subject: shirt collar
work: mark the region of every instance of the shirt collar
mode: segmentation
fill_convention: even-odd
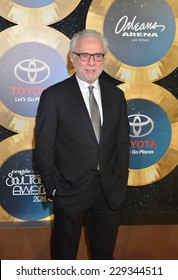
[[[77,80],[80,86],[83,90],[87,90],[86,89],[88,90],[88,88],[90,85],[86,82],[82,80],[76,75]],[[95,88],[99,88],[99,83],[98,79],[91,85]]]

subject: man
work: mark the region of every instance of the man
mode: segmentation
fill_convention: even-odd
[[[113,253],[117,235],[121,206],[126,194],[128,171],[129,145],[129,129],[126,106],[123,91],[99,79],[104,66],[104,61],[108,46],[106,38],[95,30],[85,30],[72,37],[70,48],[70,58],[76,70],[76,74],[66,80],[52,86],[45,90],[41,97],[37,116],[36,129],[36,155],[42,180],[48,196],[53,198],[54,219],[53,248],[54,259],[76,259],[82,226],[85,222],[92,259],[113,259]]]

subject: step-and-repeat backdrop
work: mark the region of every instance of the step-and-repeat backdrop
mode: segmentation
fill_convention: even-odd
[[[105,34],[109,42],[109,51],[106,57],[105,74],[103,78],[107,79],[123,90],[127,99],[130,128],[130,172],[128,182],[128,195],[125,209],[140,205],[143,210],[145,198],[150,206],[149,213],[154,214],[154,209],[159,202],[160,197],[153,201],[153,196],[164,184],[164,192],[161,196],[161,200],[172,202],[171,212],[178,213],[178,187],[177,183],[178,147],[178,102],[177,98],[178,80],[177,70],[178,64],[178,5],[177,0],[102,0],[87,1],[71,0],[38,0],[34,1],[26,0],[1,0],[0,9],[0,98],[0,116],[1,134],[7,136],[2,139],[0,149],[1,178],[0,187],[0,222],[48,220],[52,219],[52,204],[47,199],[34,158],[34,133],[35,119],[39,100],[43,90],[49,86],[70,76],[74,71],[68,57],[70,38],[76,32],[85,28],[95,29]],[[146,188],[149,192],[138,198],[138,192],[141,196]],[[165,203],[168,213],[170,207]],[[174,191],[170,196],[169,188]]]

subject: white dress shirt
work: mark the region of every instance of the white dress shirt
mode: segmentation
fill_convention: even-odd
[[[91,86],[91,85],[90,85],[84,81],[78,78],[77,74],[76,76],[82,95],[89,114],[90,115],[89,98],[89,91],[88,87]],[[93,90],[94,96],[97,102],[99,108],[101,121],[101,126],[103,123],[103,112],[102,108],[101,95],[100,88],[98,80],[96,80],[92,85],[94,87]]]

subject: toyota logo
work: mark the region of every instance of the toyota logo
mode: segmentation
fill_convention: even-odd
[[[153,131],[154,125],[153,120],[149,117],[145,115],[139,114],[134,114],[127,117],[129,118],[129,122],[131,130],[131,132],[130,136],[133,137],[141,137],[145,136],[149,134]]]
[[[38,84],[43,82],[47,80],[50,75],[50,69],[48,65],[42,61],[41,60],[33,59],[27,59],[21,61],[17,64],[16,65],[14,69],[14,74],[17,79],[22,82],[29,84]]]

